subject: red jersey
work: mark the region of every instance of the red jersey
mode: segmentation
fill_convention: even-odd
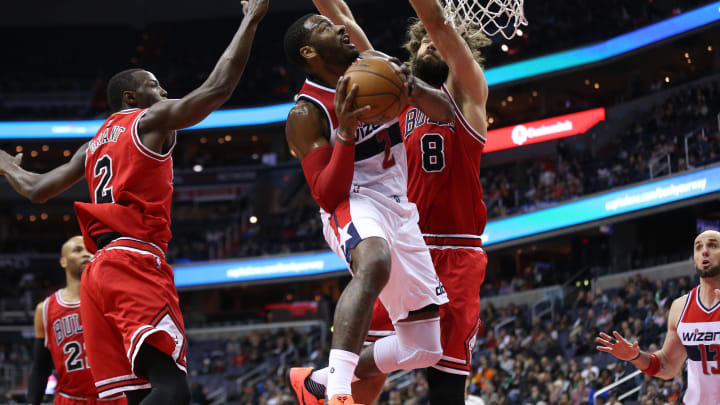
[[[85,163],[85,174],[91,197],[91,203],[75,203],[75,210],[83,233],[85,245],[92,254],[97,250],[94,238],[101,234],[109,232],[117,232],[126,237],[130,237],[153,243],[165,251],[171,238],[170,225],[171,221],[170,212],[173,189],[172,146],[167,153],[159,154],[142,145],[137,132],[137,124],[147,109],[128,109],[113,114],[104,122],[88,146]]]
[[[478,246],[487,220],[487,210],[483,200],[483,192],[479,178],[481,156],[485,141],[485,137],[469,125],[444,84],[442,88],[450,97],[455,111],[455,120],[446,124],[429,120],[425,114],[414,106],[407,106],[400,116],[400,126],[407,152],[409,178],[408,185],[408,198],[417,205],[420,217],[419,225],[429,247],[466,245]]]
[[[70,303],[63,300],[59,290],[43,301],[43,325],[45,332],[45,345],[51,354],[58,379],[56,391],[76,397],[89,398],[97,397],[93,378],[86,358],[82,325],[80,315],[80,301]]]

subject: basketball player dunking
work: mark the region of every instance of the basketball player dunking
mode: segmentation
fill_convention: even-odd
[[[102,125],[95,137],[79,149],[69,162],[43,175],[28,172],[19,167],[19,158],[0,151],[0,174],[4,174],[16,191],[34,201],[41,202],[58,194],[85,177],[89,186],[92,203],[74,203],[83,234],[85,245],[95,256],[83,273],[81,287],[81,309],[88,359],[99,396],[103,398],[125,392],[130,404],[186,404],[190,398],[186,375],[186,340],[172,268],[166,262],[164,256],[170,237],[170,208],[173,189],[172,155],[177,130],[196,124],[228,100],[238,83],[246,65],[257,26],[267,11],[268,0],[252,0],[243,3],[245,15],[237,32],[203,85],[180,99],[167,100],[166,93],[152,73],[139,69],[126,70],[115,75],[108,83],[109,104],[114,112]]]
[[[286,135],[289,146],[300,162],[314,198],[320,206],[325,238],[332,249],[348,262],[354,277],[344,290],[336,307],[332,345],[328,367],[314,373],[322,392],[314,395],[306,386],[311,369],[291,369],[291,383],[301,404],[322,403],[326,394],[330,404],[352,404],[351,383],[354,376],[365,378],[395,370],[426,367],[437,362],[441,354],[438,306],[448,301],[437,277],[417,224],[417,209],[406,197],[407,173],[405,150],[396,120],[382,125],[361,124],[356,117],[366,110],[351,108],[358,87],[347,89],[347,80],[340,75],[360,56],[342,25],[334,25],[326,17],[309,14],[294,22],[286,33],[284,44],[288,57],[306,70],[309,75],[287,120]],[[370,321],[373,303],[379,297],[388,309],[389,316],[398,330],[398,335],[380,340],[360,353]],[[447,118],[452,108],[443,93],[418,81],[412,84],[411,103],[427,109],[433,118]]]
[[[409,0],[421,20],[409,25],[407,49],[411,56],[409,62],[413,74],[448,95],[453,105],[453,113],[447,120],[435,121],[421,108],[410,105],[400,115],[400,125],[406,149],[409,174],[408,198],[417,205],[420,216],[419,225],[430,251],[438,275],[451,302],[440,307],[443,355],[439,362],[427,371],[431,404],[460,405],[465,404],[465,381],[470,369],[471,352],[480,322],[480,288],[484,280],[487,257],[481,246],[481,236],[486,223],[486,209],[479,177],[480,161],[486,135],[486,105],[488,90],[481,64],[480,48],[490,44],[489,40],[479,32],[467,32],[460,36],[445,20],[438,0]],[[346,25],[351,37],[362,52],[373,48],[355,20],[347,4],[341,0],[313,0],[319,11],[333,20]],[[393,327],[382,304],[377,302],[375,308],[368,338],[371,343],[393,332]],[[363,393],[362,400],[371,404],[382,388],[384,376],[358,383],[358,391]]]
[[[682,369],[683,364],[687,359],[687,387],[683,400],[686,405],[720,404],[720,231],[708,230],[698,235],[694,242],[694,264],[701,283],[689,293],[674,300],[668,315],[668,330],[662,348],[654,353],[641,351],[637,342],[630,343],[616,330],[612,337],[602,332],[596,340],[598,350],[612,354],[618,359],[628,361],[645,373],[665,380],[674,378]]]
[[[98,401],[93,378],[86,358],[82,319],[80,313],[80,290],[81,274],[93,256],[85,249],[82,236],[75,236],[62,245],[60,263],[66,273],[66,286],[48,297],[36,307],[34,322],[36,338],[33,351],[33,363],[28,390],[28,403],[34,405],[42,403],[48,378],[54,365],[58,378],[54,405],[126,405],[125,396],[121,393]]]

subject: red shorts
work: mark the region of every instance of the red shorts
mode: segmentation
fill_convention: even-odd
[[[468,375],[470,371],[471,352],[475,342],[477,332],[480,325],[480,289],[484,280],[487,263],[487,254],[479,248],[439,249],[429,248],[438,275],[447,293],[450,302],[440,306],[441,340],[443,351],[443,358],[433,367],[446,372],[455,374]],[[365,343],[370,343],[395,332],[385,309],[379,301],[375,303],[372,321]]]
[[[127,405],[126,397],[122,394],[118,394],[108,398],[101,399],[90,397],[78,397],[63,393],[64,392],[57,392],[55,396],[54,405]]]
[[[182,371],[186,372],[186,344],[183,319],[181,313],[172,268],[165,262],[163,252],[153,244],[128,238],[118,238],[98,252],[83,272],[81,284],[81,312],[87,356],[99,398],[104,398],[124,391],[150,388],[150,384],[136,367],[135,360],[142,344],[147,343],[171,356]]]

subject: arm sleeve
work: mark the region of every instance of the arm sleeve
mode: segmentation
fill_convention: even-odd
[[[354,173],[354,158],[355,146],[343,144],[339,142],[333,147],[326,145],[313,149],[301,162],[305,176],[310,187],[314,200],[327,212],[332,213],[340,202],[348,197]]]
[[[52,358],[49,350],[45,347],[43,338],[37,338],[34,343],[33,352],[33,364],[29,382],[27,399],[29,404],[35,405],[39,405],[43,400],[48,379],[52,369]]]

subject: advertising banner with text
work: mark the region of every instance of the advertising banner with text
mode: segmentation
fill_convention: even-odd
[[[605,120],[605,108],[598,108],[581,112],[521,124],[488,131],[487,142],[484,149],[484,153],[517,147],[580,134],[585,132],[601,121]]]

